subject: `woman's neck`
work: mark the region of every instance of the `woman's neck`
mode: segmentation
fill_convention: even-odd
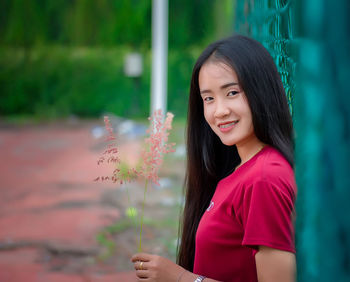
[[[239,156],[240,156],[241,162],[236,168],[240,167],[241,166],[248,161],[265,147],[266,144],[265,144],[256,138],[253,139],[243,144],[236,145]]]

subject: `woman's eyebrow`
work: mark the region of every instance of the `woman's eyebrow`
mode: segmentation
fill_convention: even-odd
[[[225,84],[220,87],[222,89],[229,88],[227,87],[238,85],[238,83],[234,82],[229,83]]]
[[[225,89],[231,86],[234,86],[239,84],[235,82],[229,82],[231,83],[227,83],[221,86],[220,85],[220,89]],[[208,89],[203,89],[205,90],[201,90],[200,93],[201,95],[207,93],[211,93],[212,91]]]

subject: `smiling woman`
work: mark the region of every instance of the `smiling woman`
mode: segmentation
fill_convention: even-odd
[[[178,265],[164,258],[148,254],[136,254],[133,259],[139,281],[226,281],[295,281],[294,212],[294,204],[296,196],[296,187],[293,169],[293,145],[292,122],[287,101],[282,83],[273,60],[265,48],[258,42],[246,37],[237,35],[213,43],[206,48],[196,62],[192,75],[188,114],[187,149],[186,199],[183,215],[178,260]]]
[[[211,128],[220,139],[222,143],[228,146],[236,145],[237,148],[253,144],[263,147],[263,144],[255,137],[252,121],[252,115],[244,91],[239,86],[236,72],[226,64],[211,60],[203,65],[199,73],[199,83],[201,95],[203,99],[204,111],[204,115],[205,119]]]

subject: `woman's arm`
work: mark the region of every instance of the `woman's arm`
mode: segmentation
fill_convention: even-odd
[[[168,259],[160,256],[149,254],[144,253],[140,253],[134,255],[131,260],[134,264],[134,267],[136,271],[137,281],[158,282],[194,282],[199,276],[186,270]],[[213,279],[205,278],[204,282],[219,282]]]
[[[259,250],[255,256],[257,272],[258,280],[260,282],[294,282],[296,278],[296,261],[295,256],[293,253],[263,246],[259,246]]]

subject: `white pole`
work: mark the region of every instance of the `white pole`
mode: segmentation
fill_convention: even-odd
[[[151,115],[156,109],[161,109],[164,115],[166,111],[167,85],[167,67],[168,45],[168,0],[153,0],[152,15],[152,58],[151,91]]]

